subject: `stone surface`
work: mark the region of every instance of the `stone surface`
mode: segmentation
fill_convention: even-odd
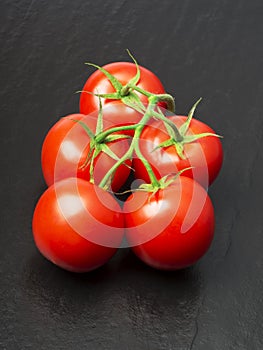
[[[77,349],[204,350],[255,350],[263,348],[262,333],[263,316],[262,293],[263,284],[262,145],[263,139],[262,98],[263,94],[262,71],[263,48],[262,1],[193,0],[177,1],[138,0],[84,1],[2,0],[0,6],[1,125],[0,132],[1,148],[1,221],[0,254],[1,290],[0,298],[1,314],[0,349],[36,349],[63,350]],[[58,269],[41,257],[34,246],[31,230],[31,219],[35,203],[45,188],[41,173],[40,160],[41,144],[47,131],[59,117],[78,110],[78,96],[73,93],[81,88],[92,70],[82,63],[89,61],[102,64],[117,60],[127,60],[126,48],[130,49],[142,65],[151,69],[161,78],[167,90],[176,97],[178,113],[185,114],[201,95],[204,99],[195,115],[209,124],[222,135],[225,154],[224,166],[219,177],[209,191],[215,206],[217,223],[214,242],[205,257],[193,267],[176,273],[158,272],[143,265],[127,250],[120,251],[108,265],[90,274],[74,275]]]

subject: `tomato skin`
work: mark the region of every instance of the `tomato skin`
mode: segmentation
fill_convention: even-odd
[[[84,122],[88,125],[92,132],[95,132],[97,122],[96,118],[88,118],[81,114],[74,114],[60,119],[48,132],[43,143],[41,157],[42,169],[44,178],[48,186],[52,185],[55,182],[70,177],[76,177],[88,180],[90,179],[90,167],[81,168],[87,158],[89,151],[89,145],[90,139],[86,132],[81,125],[72,120],[80,120]],[[96,185],[100,182],[109,169],[117,162],[103,152],[95,159],[95,166],[94,175]],[[129,175],[130,169],[123,163],[117,170],[113,178],[112,187],[112,191],[117,191],[127,179]],[[127,140],[109,143],[109,148],[119,157],[123,155],[127,150],[129,146]],[[107,126],[113,125],[109,122],[105,123]]]
[[[37,203],[34,213],[32,225],[34,238],[37,247],[44,257],[60,267],[67,270],[75,272],[86,272],[95,269],[108,261],[115,253],[123,237],[123,216],[120,208],[117,202],[108,192],[104,191],[88,182],[81,179],[74,178],[70,178],[61,181],[50,187],[46,190]],[[107,205],[103,205],[104,201]]]
[[[150,193],[136,192],[128,198],[123,209],[125,217],[126,235],[128,241],[132,247],[133,252],[144,262],[148,265],[157,269],[166,270],[175,270],[184,268],[193,264],[203,256],[208,249],[212,241],[214,232],[214,212],[212,203],[204,188],[195,181],[181,175],[180,178],[172,185],[163,190],[159,190],[154,196]]]
[[[116,91],[106,76],[101,72],[97,70],[89,77],[84,85],[80,98],[80,113],[89,114],[99,109],[99,98],[86,92],[105,94],[112,93]],[[135,76],[136,72],[136,66],[134,63],[126,62],[115,62],[103,66],[106,70],[114,76],[124,85],[125,85]],[[137,86],[149,92],[156,94],[161,94],[165,93],[164,87],[157,76],[149,70],[145,68],[140,66],[141,76]],[[147,104],[148,100],[146,96],[136,92],[143,104]],[[114,100],[106,99],[102,98],[101,102],[103,107],[107,104],[112,102]],[[164,103],[159,104],[163,107],[167,105]]]
[[[188,167],[194,168],[184,172],[184,176],[193,178],[205,187],[212,184],[218,175],[222,165],[223,159],[223,151],[221,142],[218,137],[210,136],[204,137],[194,142],[190,143],[184,145],[184,153],[187,159],[180,159],[174,146],[170,146],[165,148],[160,148],[154,151],[153,150],[157,145],[170,138],[162,122],[157,121],[145,127],[141,135],[140,146],[143,154],[152,166],[158,179],[169,173],[174,173]],[[216,133],[208,125],[196,119],[192,119],[187,135],[199,134],[207,132]],[[143,180],[149,183],[149,177],[144,167],[139,159],[134,159],[133,164],[135,171],[135,177]],[[183,116],[173,116],[168,118],[179,128],[188,117]]]

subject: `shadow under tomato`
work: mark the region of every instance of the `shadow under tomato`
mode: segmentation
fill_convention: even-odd
[[[200,292],[203,284],[202,277],[197,267],[171,272],[159,271],[145,265],[128,249],[120,249],[116,255],[104,266],[94,271],[87,273],[78,274],[65,271],[55,266],[44,258],[36,251],[23,269],[21,278],[22,288],[32,312],[43,312],[54,322],[66,322],[78,325],[82,323],[100,324],[114,320],[114,324],[120,326],[126,322],[134,333],[140,332],[140,328],[146,323],[149,328],[159,331],[162,323],[167,324],[167,318],[171,327],[176,323],[192,331],[194,324],[194,318],[200,306],[201,301]]]
[[[69,272],[58,267],[48,261],[37,252],[36,252],[28,262],[24,269],[24,275],[21,283],[28,300],[37,310],[46,310],[50,317],[62,318],[65,314],[69,315],[71,320],[76,320],[80,318],[86,308],[88,311],[99,309],[101,301],[107,298],[107,289],[112,280],[114,274],[111,267],[107,264],[96,270],[86,273],[77,273]]]

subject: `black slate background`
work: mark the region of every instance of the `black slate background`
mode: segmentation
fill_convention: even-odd
[[[93,349],[184,350],[188,349],[213,350],[251,350],[263,348],[262,332],[263,314],[262,294],[263,280],[262,150],[263,134],[263,91],[262,74],[263,52],[263,4],[261,0],[244,1],[210,0],[93,1],[67,0],[51,1],[37,0],[2,0],[0,4],[1,126],[1,180],[0,184],[1,222],[0,251],[1,317],[0,348],[9,350],[18,349]],[[31,232],[31,219],[35,203],[45,188],[40,167],[41,144],[47,131],[59,117],[78,110],[78,97],[74,92],[82,88],[85,80],[92,70],[82,64],[87,61],[103,64],[113,61],[127,60],[126,48],[130,49],[142,65],[151,69],[161,78],[167,90],[176,97],[178,113],[185,113],[201,95],[204,99],[196,115],[224,136],[225,161],[221,174],[209,191],[215,206],[217,223],[214,242],[206,256],[192,268],[174,273],[159,272],[145,266],[126,250],[121,250],[108,265],[90,274],[76,275],[58,269],[41,257],[34,245]]]

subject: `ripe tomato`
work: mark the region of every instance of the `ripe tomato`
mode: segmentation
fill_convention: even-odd
[[[194,168],[184,172],[184,176],[193,178],[205,187],[211,184],[217,176],[221,168],[223,159],[223,151],[221,143],[218,137],[208,136],[201,138],[193,142],[184,144],[184,151],[185,159],[180,158],[174,145],[163,148],[159,148],[153,151],[153,149],[166,140],[170,138],[162,122],[157,121],[145,127],[141,135],[140,146],[142,153],[151,164],[158,179],[170,173],[175,173],[185,168],[192,167]],[[195,135],[208,132],[216,134],[211,128],[202,122],[196,119],[192,119],[186,135]],[[144,166],[139,159],[134,159],[133,164],[135,171],[135,177],[143,180],[149,183],[149,178]],[[179,128],[188,118],[184,116],[173,116],[168,118]]]
[[[99,98],[86,92],[90,92],[94,94],[108,94],[116,91],[106,76],[101,71],[97,70],[88,78],[82,90],[80,98],[80,113],[88,114],[99,109]],[[119,81],[124,87],[136,74],[136,66],[134,63],[126,62],[113,62],[102,67],[119,80]],[[141,76],[137,86],[151,93],[157,94],[161,94],[165,93],[164,87],[156,75],[147,69],[140,66]],[[142,103],[147,104],[148,100],[146,96],[136,92]],[[108,99],[102,99],[102,104],[103,108],[107,104],[112,102],[114,100]],[[165,107],[166,103],[162,103],[161,106]]]
[[[214,212],[212,204],[204,188],[195,181],[181,175],[173,184],[166,188],[160,190],[154,194],[146,192],[136,192],[130,196],[124,205],[125,222],[127,239],[131,246],[134,253],[145,263],[157,269],[172,270],[184,268],[193,264],[205,254],[209,247],[212,241],[214,230]]]
[[[96,118],[88,118],[81,114],[73,114],[59,120],[49,131],[44,141],[42,148],[42,167],[44,178],[48,186],[52,185],[55,182],[68,177],[76,177],[88,180],[90,179],[90,166],[85,167],[81,167],[84,163],[88,155],[89,151],[90,138],[86,132],[80,124],[72,120],[80,120],[90,127],[92,132],[95,133],[97,120]],[[94,172],[95,184],[99,184],[103,177],[111,167],[115,164],[116,160],[104,153],[100,153],[95,162]],[[127,179],[129,174],[130,170],[124,163],[117,170],[113,178],[112,187],[113,191],[117,191]],[[127,150],[129,146],[127,140],[122,140],[107,144],[111,150],[120,158]],[[109,126],[112,123],[103,123]]]
[[[45,191],[38,202],[34,212],[32,227],[35,243],[41,253],[49,260],[55,264],[67,270],[77,272],[86,272],[97,268],[105,263],[112,257],[119,247],[123,237],[123,216],[118,203],[109,193],[88,182],[81,179],[73,178],[69,178],[56,183]]]

